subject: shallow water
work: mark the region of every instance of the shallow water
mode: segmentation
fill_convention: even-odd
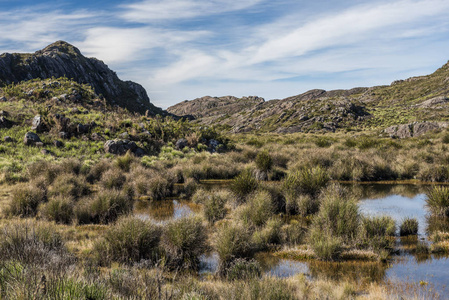
[[[198,206],[188,201],[176,200],[166,200],[156,201],[152,202],[144,201],[138,202],[134,210],[134,215],[144,220],[151,220],[157,223],[163,223],[191,215],[200,210]]]
[[[310,278],[325,278],[337,280],[354,280],[360,283],[367,282],[399,282],[411,285],[420,290],[433,290],[444,297],[449,283],[449,258],[445,256],[434,256],[429,255],[425,257],[413,254],[413,249],[418,240],[425,239],[427,231],[432,231],[433,226],[441,226],[441,224],[433,225],[425,206],[425,192],[428,187],[413,185],[368,185],[348,186],[356,191],[360,199],[359,205],[362,213],[372,215],[389,215],[395,220],[398,226],[404,218],[409,217],[417,218],[419,223],[419,238],[398,239],[397,245],[400,250],[399,255],[395,255],[388,263],[351,261],[344,262],[297,261],[286,259],[282,259],[266,253],[257,255],[256,258],[259,262],[264,273],[278,277],[289,277],[301,273]],[[202,256],[202,273],[214,273],[218,265],[218,255],[213,253]]]

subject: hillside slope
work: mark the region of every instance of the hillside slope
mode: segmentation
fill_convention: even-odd
[[[58,41],[37,52],[30,54],[16,53],[12,54],[6,53],[0,55],[0,86],[38,78],[43,79],[65,77],[72,79],[79,83],[91,85],[96,93],[104,96],[108,103],[126,108],[131,111],[145,113],[148,109],[151,114],[163,113],[161,109],[157,108],[152,104],[144,88],[140,85],[131,81],[123,81],[119,79],[115,72],[109,69],[107,65],[95,58],[88,58],[82,55],[79,49],[68,43],[63,41]]]
[[[252,131],[288,133],[295,132],[322,131],[334,131],[340,128],[375,129],[380,129],[399,124],[427,121],[449,121],[448,105],[449,97],[449,62],[431,75],[417,77],[396,81],[388,86],[379,86],[368,88],[356,88],[348,90],[335,90],[331,91],[317,90],[312,90],[302,94],[280,100],[264,101],[259,97],[239,98],[230,96],[224,97],[205,97],[183,102],[168,108],[167,111],[176,115],[190,115],[197,118],[196,122],[207,125],[219,125],[233,132],[243,132]]]

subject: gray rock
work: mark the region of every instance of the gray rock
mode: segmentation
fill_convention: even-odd
[[[60,148],[64,146],[62,145],[64,145],[62,141],[56,140],[52,143],[56,146],[54,147]]]
[[[9,128],[13,126],[13,122],[7,119],[3,116],[1,116],[0,119],[0,128]]]
[[[3,142],[13,142],[13,139],[9,136],[5,136],[3,140],[5,141]]]
[[[401,138],[417,137],[422,135],[428,132],[435,130],[447,128],[449,124],[446,122],[414,122],[414,123],[398,125],[393,126],[386,128],[383,132],[387,134],[392,138]]]
[[[39,133],[42,132],[44,132],[47,128],[44,122],[42,117],[40,115],[36,115],[33,119],[32,121],[32,125],[31,129]]]
[[[3,96],[4,97],[0,97],[0,101],[2,102],[6,102],[7,100],[7,98]]]
[[[24,144],[29,146],[32,145],[36,145],[36,143],[42,143],[42,142],[37,134],[33,132],[27,132],[25,135],[24,140]]]
[[[88,133],[90,129],[90,126],[81,124],[77,124],[77,133],[81,134]]]
[[[44,145],[44,143],[42,142],[37,142],[36,141],[35,146],[39,147],[43,147]]]
[[[53,155],[53,152],[49,151],[51,150],[46,149],[42,149],[41,152],[42,154],[47,155]]]
[[[220,143],[216,140],[212,139],[208,141],[209,150],[212,152],[217,152],[220,145]]]
[[[177,141],[175,145],[176,149],[181,150],[188,146],[188,141],[185,139],[181,139],[177,140]]]
[[[8,117],[9,115],[10,114],[6,111],[2,110],[0,110],[0,116]]]
[[[130,141],[128,140],[124,140],[116,139],[114,140],[109,140],[105,142],[104,147],[105,152],[108,153],[119,155],[124,155],[129,150],[131,150],[131,152],[134,152],[138,147],[135,142]]]

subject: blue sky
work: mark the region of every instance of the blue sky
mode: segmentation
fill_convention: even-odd
[[[267,99],[283,98],[301,93],[313,88],[330,89],[389,84],[393,80],[431,73],[449,60],[449,0],[327,0],[306,1],[302,0],[151,0],[129,1],[56,1],[0,0],[0,52],[34,52],[57,40],[64,40],[75,45],[87,56],[100,58],[123,79],[139,82],[145,87],[153,103],[164,108],[184,100],[208,95],[213,96],[235,95],[240,96],[258,95]]]

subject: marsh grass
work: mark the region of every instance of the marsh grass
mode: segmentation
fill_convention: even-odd
[[[167,264],[170,268],[179,269],[190,269],[197,270],[199,266],[199,256],[204,253],[207,247],[206,241],[207,237],[206,230],[202,224],[201,218],[193,217],[185,217],[169,222],[164,228],[162,236],[162,244],[167,256]]]
[[[284,182],[284,187],[288,194],[289,194],[293,197],[302,194],[306,194],[315,197],[320,191],[329,181],[329,177],[324,169],[318,166],[310,169],[308,168],[302,168],[296,171],[288,173],[288,174]]]
[[[53,198],[48,201],[48,202],[43,204],[39,207],[39,211],[42,216],[46,219],[50,221],[54,221],[61,224],[70,224],[73,219],[74,203],[73,199],[69,196],[64,196],[60,195]]]
[[[246,169],[242,172],[232,181],[231,190],[234,194],[239,202],[244,202],[246,201],[246,197],[257,189],[258,185],[257,181],[254,177],[252,173],[249,169]]]
[[[46,202],[47,198],[47,190],[43,187],[32,184],[18,184],[12,191],[12,195],[10,200],[9,205],[5,210],[7,214],[15,216],[26,217],[31,217],[37,214],[39,204]]]
[[[112,261],[130,264],[144,260],[156,262],[159,257],[159,243],[162,230],[156,225],[150,222],[144,221],[134,217],[122,217],[104,233],[104,237],[94,244],[94,253],[97,261],[104,265],[109,265]]]
[[[385,249],[393,249],[394,240],[390,238],[396,234],[396,226],[395,222],[391,217],[387,216],[375,216],[371,217],[367,216],[362,217],[360,222],[359,239],[357,242],[363,246],[371,248],[375,251],[379,251]]]
[[[400,236],[416,235],[418,232],[418,220],[415,218],[405,218],[402,222],[400,226]]]
[[[426,192],[427,197],[426,202],[427,206],[431,211],[435,215],[445,217],[449,217],[449,188],[445,186],[434,186]]]
[[[252,194],[247,197],[247,203],[241,206],[237,212],[239,219],[245,224],[249,226],[254,226],[259,227],[265,225],[268,220],[274,215],[275,211],[275,206],[271,197],[270,193],[264,190],[259,190]]]

